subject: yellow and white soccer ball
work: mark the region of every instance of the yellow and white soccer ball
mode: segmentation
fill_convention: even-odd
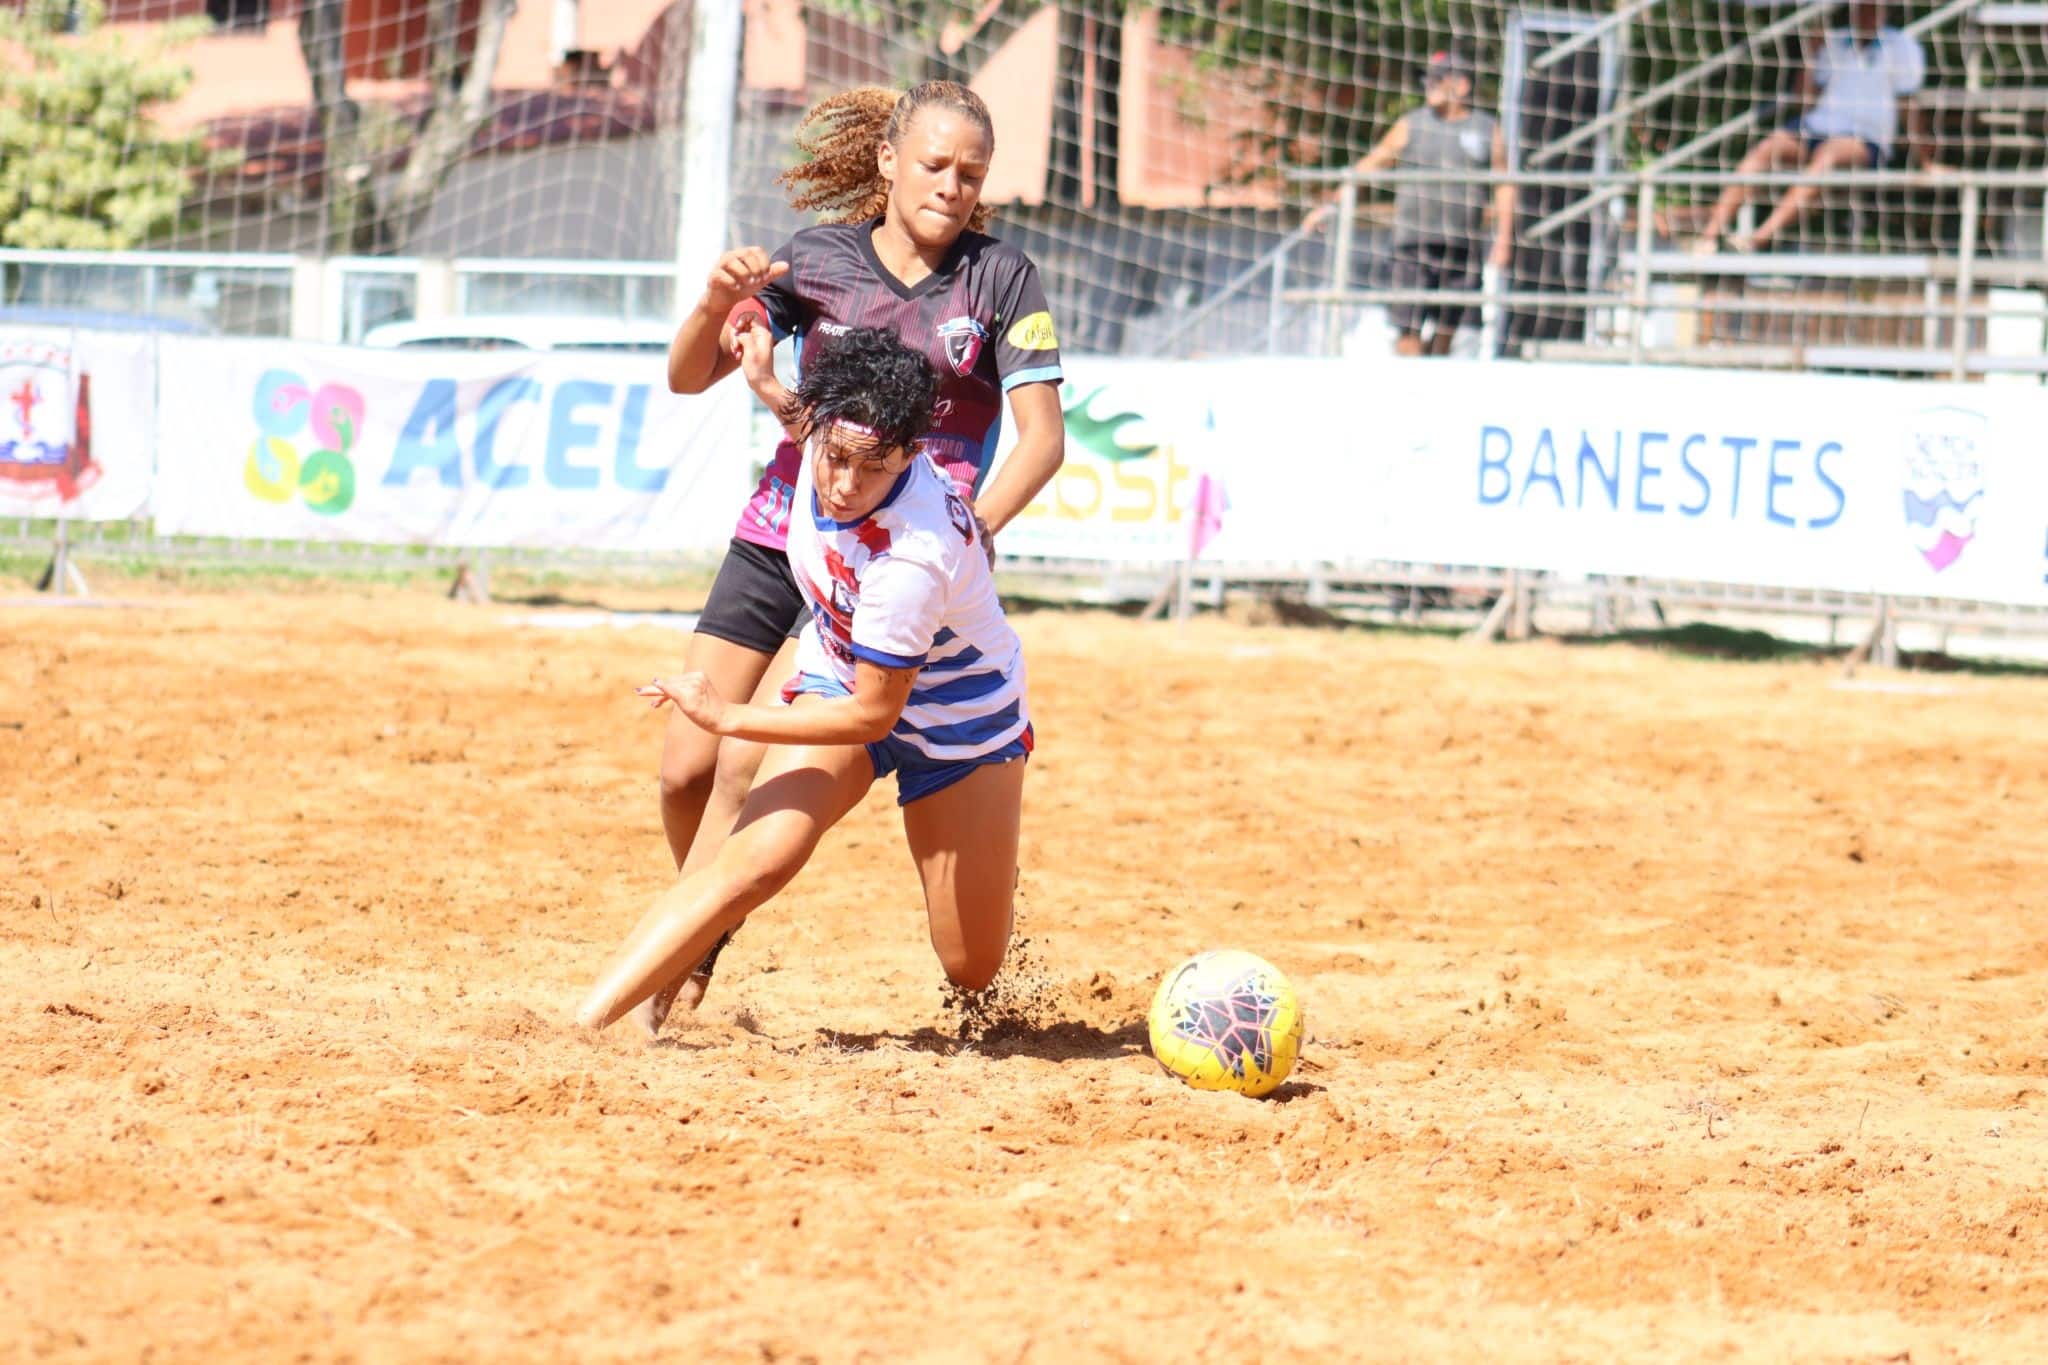
[[[1151,1049],[1164,1068],[1192,1087],[1207,1090],[1232,1090],[1250,1096],[1263,1096],[1281,1085],[1296,1062],[1303,1030],[1303,1013],[1294,987],[1282,973],[1259,956],[1240,950],[1219,950],[1196,955],[1169,972],[1158,989],[1148,1014]]]

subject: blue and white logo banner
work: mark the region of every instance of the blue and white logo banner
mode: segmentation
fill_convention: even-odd
[[[580,547],[635,551],[714,550],[725,545],[749,489],[748,391],[731,381],[703,396],[680,397],[667,392],[663,358],[612,354],[384,352],[303,344],[172,338],[163,341],[162,437],[156,507],[157,527],[166,533],[462,546]]]
[[[1068,426],[1067,466],[997,541],[1004,553],[1151,562],[1184,554],[1202,476],[1227,489],[1227,507],[1201,558],[1246,564],[1337,565],[1394,560],[2048,605],[2048,389],[1807,376],[1445,360],[1105,361],[1074,357],[1062,398]]]

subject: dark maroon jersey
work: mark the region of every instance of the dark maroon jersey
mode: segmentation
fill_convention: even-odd
[[[759,293],[777,339],[795,335],[799,368],[807,351],[829,346],[834,335],[856,327],[887,328],[927,357],[940,380],[934,427],[924,447],[970,498],[978,489],[996,450],[1004,393],[1020,384],[1062,380],[1056,334],[1035,266],[1020,249],[979,233],[963,232],[940,267],[916,285],[905,286],[879,262],[871,237],[880,220],[805,228],[772,254],[792,268]],[[784,549],[800,451],[784,439],[743,513],[736,534],[742,539],[774,549]]]

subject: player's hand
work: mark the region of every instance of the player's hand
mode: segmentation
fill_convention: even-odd
[[[713,310],[722,314],[741,300],[755,296],[769,283],[787,274],[790,268],[787,262],[771,260],[767,252],[759,246],[748,246],[727,251],[720,256],[707,277],[705,295]]]
[[[658,709],[665,704],[672,704],[684,715],[708,733],[720,734],[727,706],[707,677],[700,672],[692,672],[675,681],[657,678],[636,690],[636,694],[649,700],[652,707]]]
[[[996,552],[993,532],[978,511],[971,511],[972,517],[986,554],[989,566],[993,570],[996,565]]]
[[[731,324],[734,332],[733,352],[749,385],[758,391],[764,383],[775,380],[774,359],[775,340],[772,331],[753,310],[738,313]]]

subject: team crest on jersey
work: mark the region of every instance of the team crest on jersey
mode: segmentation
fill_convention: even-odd
[[[974,525],[972,516],[962,498],[956,493],[949,490],[946,495],[946,503],[949,519],[966,544],[972,544],[974,540]]]
[[[962,315],[938,324],[937,331],[943,343],[947,360],[954,373],[963,377],[972,374],[988,335],[986,329],[974,318]]]

